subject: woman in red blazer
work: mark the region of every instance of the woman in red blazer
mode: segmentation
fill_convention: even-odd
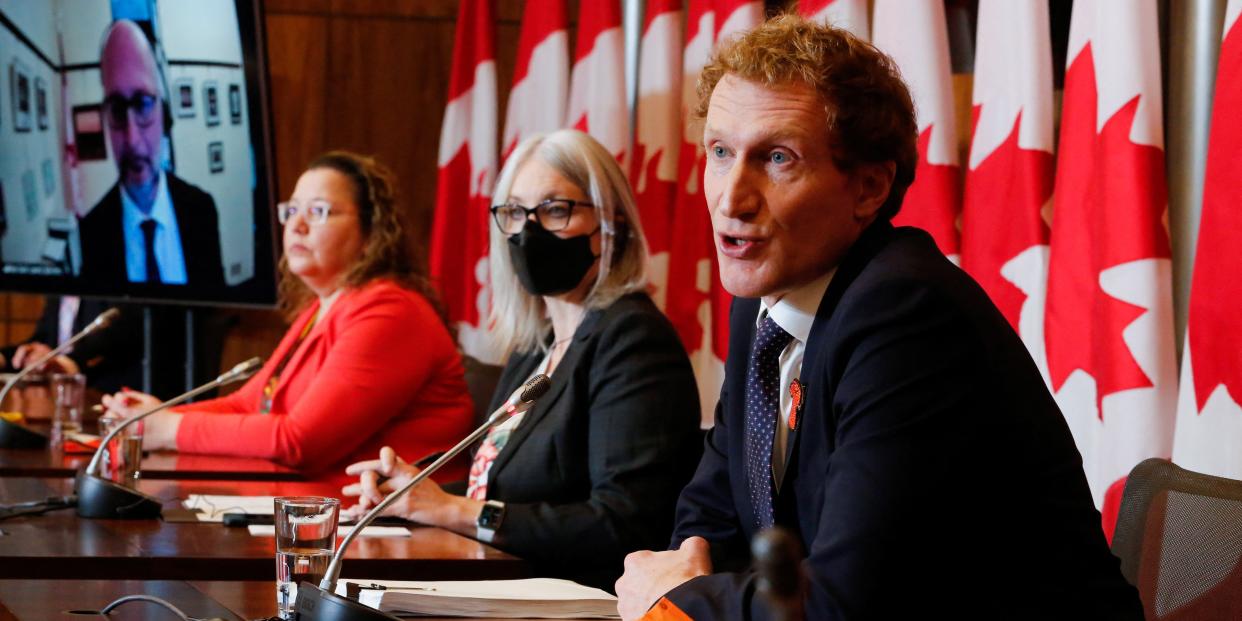
[[[152,416],[145,421],[144,448],[268,458],[328,481],[345,482],[344,465],[375,455],[386,444],[406,455],[421,456],[448,448],[469,431],[473,409],[464,381],[461,359],[420,264],[412,258],[394,198],[390,172],[372,159],[344,152],[330,152],[316,159],[299,179],[291,199],[277,206],[283,233],[281,304],[296,319],[264,367],[235,393]],[[159,402],[155,397],[130,390],[103,397],[111,415],[130,416]],[[442,473],[446,481],[463,477],[464,466]]]

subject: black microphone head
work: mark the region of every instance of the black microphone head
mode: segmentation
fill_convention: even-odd
[[[519,404],[533,401],[541,397],[548,392],[550,385],[550,378],[545,374],[538,374],[526,382],[523,387],[518,399]]]
[[[757,534],[751,544],[754,567],[758,577],[758,587],[761,592],[782,599],[794,597],[799,593],[802,580],[801,573],[802,552],[801,547],[795,537],[783,528],[777,527],[770,527]]]
[[[120,317],[120,310],[116,308],[109,308],[96,317],[92,323],[92,329],[100,329],[106,327]]]

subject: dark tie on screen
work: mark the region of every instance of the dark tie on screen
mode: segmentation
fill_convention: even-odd
[[[143,233],[146,271],[146,278],[145,282],[155,284],[161,283],[158,264],[156,258],[154,245],[156,222],[152,219],[148,219],[139,224]]]
[[[771,467],[771,456],[780,397],[780,355],[793,337],[768,316],[764,318],[757,330],[748,364],[745,397],[745,448],[750,498],[758,528],[770,527],[775,522],[772,497],[773,483]]]

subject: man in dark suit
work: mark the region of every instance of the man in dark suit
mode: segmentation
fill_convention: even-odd
[[[104,97],[103,109],[108,138],[119,173],[118,182],[78,224],[82,250],[82,267],[79,276],[93,287],[110,292],[129,291],[128,283],[147,285],[191,285],[197,288],[221,288],[224,282],[216,208],[211,196],[160,168],[162,143],[167,121],[166,94],[152,49],[141,29],[132,21],[120,20],[109,26],[100,60]]]
[[[698,472],[679,500],[672,551],[633,553],[617,586],[624,619],[676,608],[695,619],[764,619],[778,616],[749,567],[749,543],[759,531],[775,525],[789,530],[805,552],[800,610],[810,619],[903,618],[1143,618],[1139,600],[1106,545],[1070,432],[1020,340],[979,287],[939,253],[929,234],[889,224],[915,174],[917,128],[910,96],[888,57],[844,31],[785,15],[723,47],[700,77],[700,116],[705,115],[705,192],[712,217],[723,285],[735,296],[725,383]]]

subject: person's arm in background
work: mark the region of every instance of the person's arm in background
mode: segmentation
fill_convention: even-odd
[[[321,467],[341,461],[394,417],[404,411],[436,370],[444,367],[446,359],[457,355],[456,347],[428,302],[413,303],[407,295],[383,289],[363,294],[371,297],[336,310],[350,314],[336,318],[343,328],[306,394],[302,395],[289,413],[281,416],[255,415],[254,409],[261,386],[253,378],[239,394],[185,408],[176,439],[179,451],[268,458],[296,468]],[[234,413],[219,413],[218,407],[246,398],[252,399]],[[199,414],[210,407],[218,412],[210,415]]]
[[[533,502],[505,502],[505,516],[493,541],[519,556],[567,567],[584,564],[599,565],[604,558],[615,557],[619,565],[624,552],[664,544],[678,493],[690,477],[699,454],[698,427],[700,409],[692,369],[678,338],[667,322],[653,322],[647,313],[624,313],[621,317],[603,317],[589,380],[589,444],[585,449],[586,463],[577,467],[588,467],[592,486],[588,500],[569,503]]]

